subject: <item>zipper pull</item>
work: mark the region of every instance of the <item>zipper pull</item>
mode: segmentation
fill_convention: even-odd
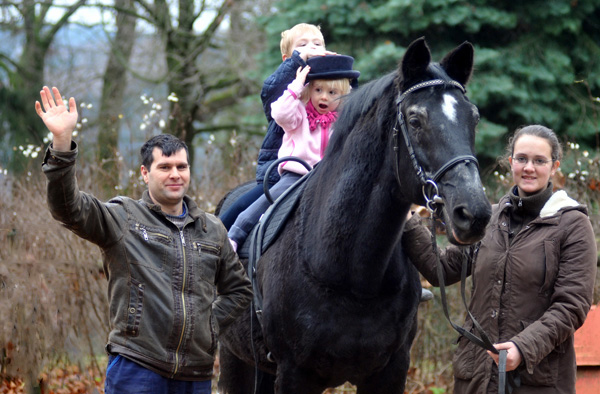
[[[142,228],[142,232],[143,234],[144,240],[148,241],[149,240],[147,232],[145,228]]]
[[[184,247],[186,246],[184,235],[182,230],[180,230],[180,234],[181,242]]]
[[[522,199],[520,198],[518,203],[518,207],[522,207]]]

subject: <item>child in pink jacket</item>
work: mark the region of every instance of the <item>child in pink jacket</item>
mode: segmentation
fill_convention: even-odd
[[[341,98],[350,92],[351,87],[355,87],[360,73],[352,68],[354,59],[350,56],[338,55],[329,55],[307,59],[307,66],[298,69],[295,80],[291,82],[281,97],[271,105],[271,115],[284,131],[283,141],[278,153],[278,157],[294,156],[304,160],[312,167],[322,159],[332,132]],[[239,215],[228,234],[231,242],[235,249],[244,242],[252,229],[269,206],[267,198],[263,195]],[[278,172],[282,178],[269,190],[273,198],[279,197],[284,191],[309,171],[303,165],[295,161],[285,161],[279,165]]]

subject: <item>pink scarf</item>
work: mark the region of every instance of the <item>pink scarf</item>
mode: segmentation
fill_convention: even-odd
[[[332,111],[324,114],[320,114],[314,107],[309,99],[306,108],[310,131],[314,131],[317,127],[317,125],[321,124],[321,156],[322,156],[327,146],[329,137],[329,129],[332,124],[336,121],[338,115],[337,111]]]

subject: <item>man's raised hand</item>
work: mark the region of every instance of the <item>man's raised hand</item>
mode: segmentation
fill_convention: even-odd
[[[72,96],[69,100],[69,108],[66,107],[61,97],[59,90],[54,86],[51,93],[49,87],[45,86],[40,92],[41,102],[36,101],[35,106],[36,111],[45,124],[48,129],[53,135],[53,148],[60,151],[66,151],[71,149],[71,139],[72,133],[75,129],[77,123],[78,115],[75,99]]]

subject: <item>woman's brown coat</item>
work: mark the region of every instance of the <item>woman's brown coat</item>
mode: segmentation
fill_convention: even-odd
[[[450,246],[440,253],[447,285],[460,281],[461,263],[466,258],[473,277],[473,287],[470,310],[494,343],[512,341],[519,347],[523,360],[519,369],[522,385],[513,394],[545,393],[575,393],[576,364],[573,343],[573,334],[583,323],[591,305],[596,272],[597,253],[595,239],[586,208],[568,197],[564,191],[558,191],[546,202],[539,216],[526,226],[509,242],[508,218],[509,198],[505,195],[493,209],[493,215],[483,240],[477,245],[469,247]],[[484,350],[460,336],[454,359],[455,394],[498,393],[497,369],[492,359]],[[429,232],[416,216],[407,222],[403,238],[403,245],[412,261],[428,281],[437,286],[436,261],[432,248]],[[464,328],[472,331],[472,321],[467,317]]]

